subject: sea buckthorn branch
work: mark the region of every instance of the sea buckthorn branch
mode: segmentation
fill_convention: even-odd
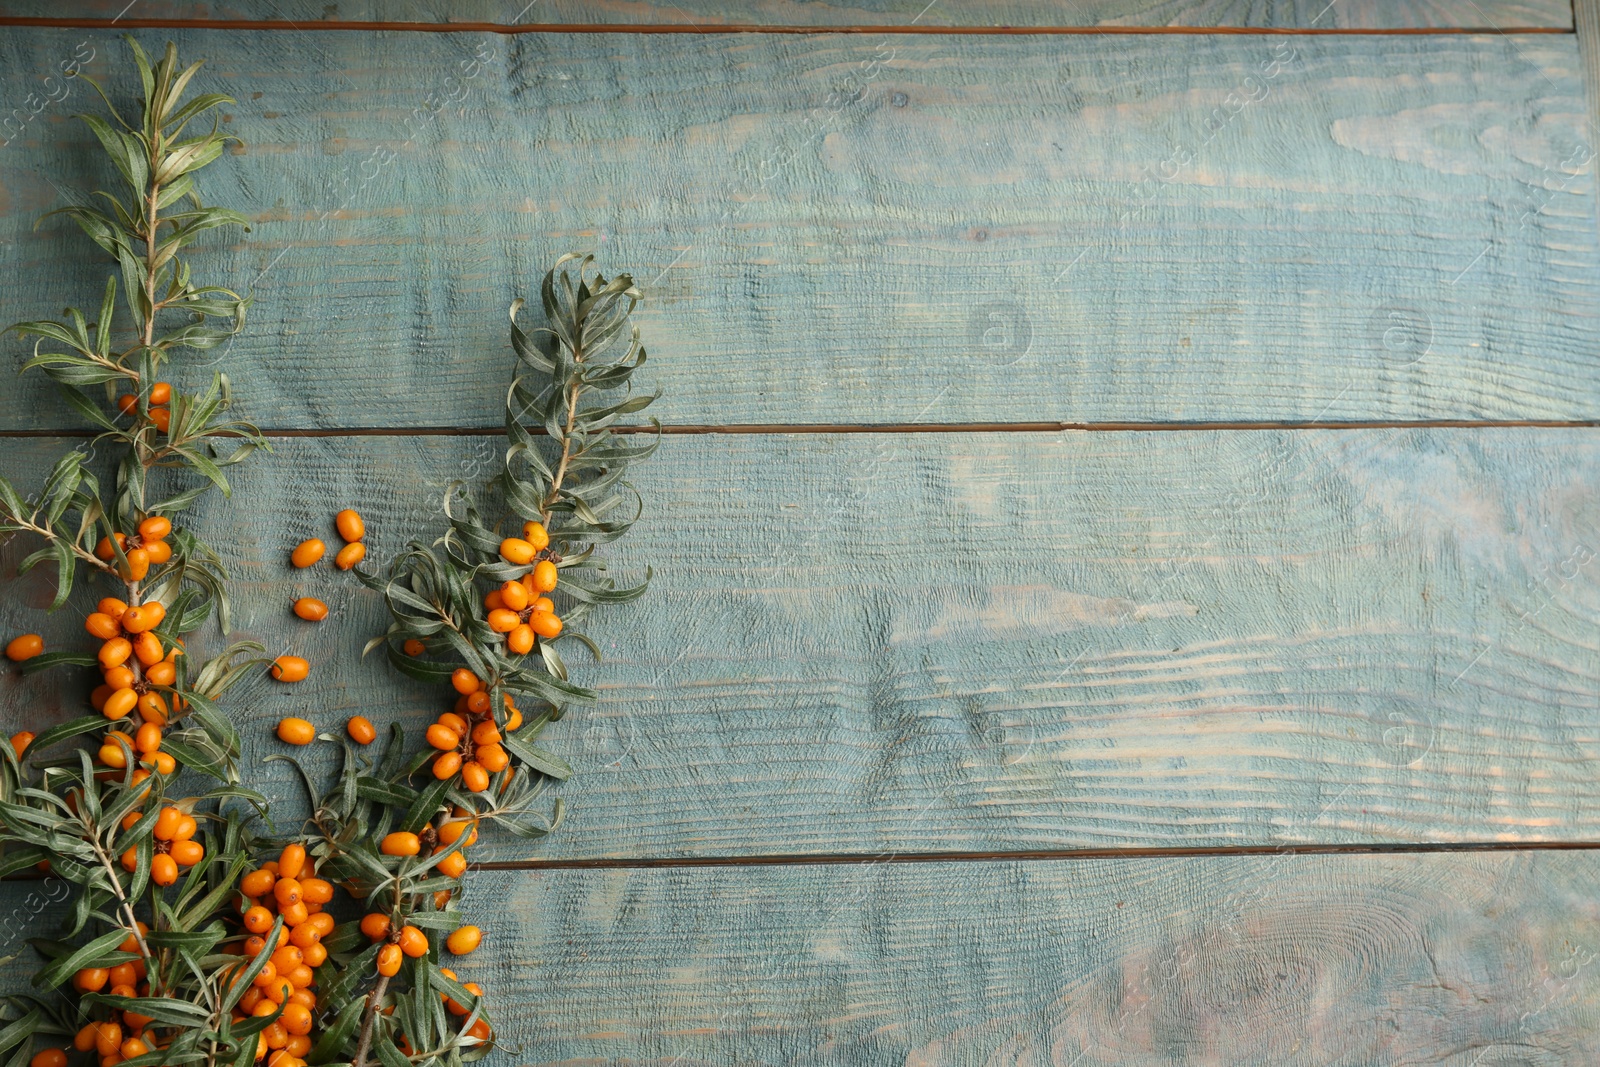
[[[174,521],[211,487],[230,493],[224,470],[266,443],[252,426],[226,419],[231,400],[226,379],[216,375],[201,392],[186,395],[156,376],[177,348],[208,349],[241,329],[249,299],[219,286],[197,286],[182,252],[209,230],[246,223],[239,213],[203,205],[194,191],[195,172],[219,156],[228,139],[215,131],[185,139],[187,124],[230,99],[217,93],[181,99],[200,64],[180,68],[172,45],[156,64],[129,38],[144,95],[136,124],[83,115],[128,186],[122,198],[101,192],[106,206],[62,208],[116,263],[95,322],[69,306],[65,321],[23,322],[10,329],[37,339],[24,369],[41,369],[70,405],[101,430],[94,443],[118,451],[109,494],[81,449],[65,454],[30,500],[0,478],[0,533],[26,533],[45,542],[20,568],[56,562],[56,609],[69,597],[80,568],[115,585],[84,621],[98,653],[43,652],[37,634],[13,640],[6,650],[27,672],[64,664],[98,665],[105,682],[90,696],[95,712],[0,745],[0,876],[44,864],[74,888],[62,937],[31,941],[46,961],[35,977],[36,995],[10,998],[0,1008],[0,1053],[13,1065],[27,1059],[35,1035],[71,1035],[72,1047],[103,1064],[249,1064],[275,1050],[274,1063],[300,1063],[285,1040],[268,1041],[305,1007],[291,1011],[291,989],[271,987],[270,954],[248,954],[249,941],[223,921],[237,910],[237,885],[260,843],[233,799],[265,809],[265,798],[238,785],[239,737],[215,701],[253,666],[261,645],[238,641],[194,671],[182,643],[213,614],[227,631],[226,574],[215,551]],[[185,766],[223,780],[202,795],[167,799]],[[69,1050],[45,1048],[28,1060],[35,1067],[64,1067]],[[222,436],[237,442],[227,455],[216,450]],[[84,390],[104,387],[104,407]],[[239,1010],[254,989],[257,1011]]]
[[[642,512],[642,500],[625,479],[628,464],[651,455],[660,439],[634,445],[613,430],[619,418],[645,409],[657,396],[632,396],[632,376],[646,360],[636,326],[623,333],[640,296],[630,277],[589,274],[592,257],[562,256],[545,278],[540,294],[548,325],[529,335],[516,322],[522,301],[512,307],[512,343],[520,364],[505,401],[509,450],[487,496],[506,512],[490,526],[458,484],[445,494],[446,533],[433,544],[414,539],[380,574],[355,570],[360,581],[383,595],[394,622],[367,650],[383,645],[396,668],[424,682],[450,683],[456,700],[426,731],[427,749],[410,755],[397,725],[381,759],[368,759],[347,743],[338,780],[320,796],[301,767],[315,809],[303,844],[324,875],[364,902],[368,914],[323,938],[329,956],[316,978],[327,1027],[315,1052],[363,1067],[371,1063],[453,1064],[477,1060],[495,1046],[480,988],[441,966],[440,945],[457,955],[475,950],[483,935],[464,921],[457,899],[480,822],[493,822],[524,838],[540,836],[559,826],[564,808],[559,798],[548,821],[535,807],[548,785],[573,773],[564,760],[534,742],[569,704],[594,700],[594,693],[571,682],[555,642],[574,637],[599,656],[595,643],[572,628],[598,604],[633,601],[649,584],[618,585],[595,549],[624,535]],[[520,536],[504,536],[499,527],[520,522]],[[543,705],[524,717],[518,698]]]
[[[440,945],[459,955],[477,947],[477,927],[462,925],[462,913],[452,905],[466,867],[464,849],[476,838],[476,829],[465,816],[433,825],[439,811],[463,811],[472,801],[449,781],[436,780],[419,790],[409,782],[428,758],[425,752],[407,757],[402,731],[395,725],[381,760],[367,760],[346,743],[340,773],[330,790],[319,796],[305,769],[289,756],[269,757],[289,761],[298,768],[315,805],[303,847],[321,875],[363,902],[367,915],[332,929],[320,940],[328,955],[316,972],[319,1007],[328,1024],[311,1056],[363,1065],[374,1051],[382,1063],[453,1064],[478,1060],[494,1047],[477,986],[458,982],[453,971],[441,966]],[[404,988],[390,985],[398,977]]]

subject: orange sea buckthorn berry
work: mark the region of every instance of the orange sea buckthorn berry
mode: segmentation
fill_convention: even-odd
[[[132,653],[132,643],[125,638],[118,637],[104,642],[98,654],[98,658],[102,667],[108,670],[122,665]]]
[[[403,953],[398,944],[386,944],[380,949],[376,961],[376,969],[379,976],[392,977],[399,972],[403,958]]]
[[[462,782],[470,792],[481,792],[487,789],[489,785],[489,772],[477,761],[464,762],[461,769]]]
[[[74,987],[82,992],[97,992],[107,985],[109,978],[109,972],[107,968],[83,968],[76,972],[73,979]]]
[[[477,926],[468,924],[458,928],[447,937],[446,944],[449,950],[456,955],[464,955],[472,952],[480,946],[482,939],[482,932]]]
[[[429,745],[442,751],[449,751],[457,748],[460,743],[460,737],[457,732],[438,723],[429,726],[426,732],[426,739]]]
[[[173,840],[176,836],[180,827],[183,814],[178,808],[169,805],[162,808],[159,813],[152,833],[158,840],[167,841]]]
[[[125,554],[126,565],[118,569],[120,574],[126,581],[142,581],[148,574],[151,563],[148,552],[142,547],[128,550]]]
[[[14,662],[24,661],[42,653],[44,648],[43,639],[39,634],[22,634],[12,639],[5,647],[5,655]]]
[[[499,552],[502,558],[515,565],[525,565],[531,562],[538,550],[529,542],[520,538],[506,538],[500,543]]]
[[[487,621],[490,629],[497,633],[509,633],[521,624],[521,618],[517,612],[503,608],[488,611]]]
[[[307,854],[305,848],[297,843],[291,843],[281,851],[278,861],[278,876],[280,880],[297,881],[305,870]]]
[[[169,660],[164,660],[159,663],[151,665],[145,672],[146,680],[155,685],[162,686],[172,686],[176,679],[176,665]]]
[[[240,884],[240,890],[247,897],[258,898],[271,891],[276,878],[272,871],[262,868],[250,872],[242,877]]]
[[[335,525],[340,536],[347,542],[358,542],[362,540],[365,534],[364,520],[359,513],[352,509],[343,509],[335,517]]]
[[[502,739],[498,728],[492,719],[486,719],[474,726],[471,732],[471,736],[475,745],[488,745],[497,743]]]
[[[172,842],[170,853],[171,857],[182,867],[190,867],[204,859],[204,847],[198,842],[190,840]]]
[[[309,670],[309,664],[307,660],[297,656],[284,655],[276,658],[269,672],[274,679],[287,683],[299,682],[307,677]]]
[[[520,581],[510,580],[502,585],[499,590],[502,605],[511,611],[520,612],[528,606],[530,600],[527,588]]]
[[[478,746],[475,752],[475,760],[491,773],[497,773],[509,766],[509,757],[504,748],[495,742]]]
[[[303,955],[298,947],[294,946],[292,942],[276,949],[271,956],[271,961],[279,974],[286,977],[297,967],[303,963]]]
[[[345,545],[335,556],[335,566],[341,570],[349,570],[365,559],[366,547],[363,542],[353,542]]]
[[[319,599],[311,597],[301,597],[293,603],[293,611],[296,616],[307,621],[321,621],[327,617],[329,613],[328,605]]]
[[[495,589],[486,594],[483,602],[486,610],[492,610],[506,607],[500,589]]]
[[[178,864],[171,854],[157,854],[152,857],[150,879],[160,886],[170,886],[176,882],[178,875]]]
[[[101,710],[104,717],[114,720],[119,720],[125,717],[135,709],[139,699],[139,695],[133,688],[121,688],[115,690],[107,697]]]
[[[523,538],[537,550],[542,550],[550,544],[550,537],[544,525],[536,521],[530,521],[524,523],[523,532]]]
[[[169,775],[175,773],[177,766],[176,759],[167,752],[158,752],[153,754],[149,761],[152,763],[158,774]]]
[[[541,593],[549,593],[557,587],[558,581],[558,572],[555,564],[549,560],[541,560],[535,567],[532,573],[533,579],[533,588]]]
[[[451,751],[443,753],[436,758],[432,766],[432,772],[437,780],[445,780],[453,777],[460,769],[462,761],[459,753]]]
[[[141,521],[138,526],[138,531],[142,540],[146,541],[163,540],[169,535],[172,529],[172,523],[168,518],[157,515],[152,515]]]
[[[146,631],[139,634],[132,643],[135,656],[143,666],[148,667],[163,660],[165,652],[158,637],[152,632]]]
[[[458,878],[463,875],[467,867],[467,861],[463,852],[457,851],[445,857],[438,862],[437,867],[438,871],[448,877]]]
[[[402,650],[405,655],[416,657],[423,655],[426,651],[426,646],[421,640],[414,639],[408,639],[403,643]]]
[[[304,952],[308,966],[314,969],[321,966],[328,959],[328,950],[319,942],[302,947]],[[306,923],[296,928],[297,931],[307,929]]]
[[[77,1051],[87,1052],[95,1048],[95,1044],[98,1031],[98,1023],[91,1022],[80,1028],[74,1037],[73,1046]]]
[[[326,550],[326,545],[321,539],[311,538],[302,542],[293,549],[290,557],[292,565],[298,568],[310,567],[322,558]]]
[[[112,540],[116,543],[117,547],[126,548],[127,536],[120,532],[116,532],[112,535],[102,537],[97,544],[94,553],[97,558],[108,562],[114,558],[115,552],[112,546]]]
[[[535,641],[535,632],[528,624],[519,624],[506,636],[506,643],[508,650],[515,654],[522,655],[529,653],[533,648]]]
[[[164,564],[172,558],[173,552],[171,545],[165,540],[146,541],[143,547],[152,565]]]
[[[290,1035],[306,1035],[310,1033],[313,1023],[312,1013],[303,1005],[291,1003],[284,1006],[284,1010],[279,1021]]]
[[[294,745],[310,745],[315,739],[315,726],[309,721],[303,718],[287,717],[279,721],[277,728],[277,736],[283,742]]]
[[[482,682],[473,672],[465,668],[458,668],[452,672],[451,679],[452,685],[459,694],[470,694],[482,688]]]
[[[163,726],[167,721],[169,716],[168,704],[163,696],[156,692],[145,692],[138,697],[137,705],[140,715],[144,722]]]
[[[364,745],[372,743],[376,738],[376,730],[373,724],[366,718],[362,716],[354,716],[347,721],[347,732],[351,738],[359,744]]]
[[[10,743],[15,753],[19,758],[23,756],[29,746],[35,738],[35,733],[28,731],[20,731],[10,736]]]
[[[457,713],[447,712],[438,716],[437,722],[459,735],[465,735],[469,729],[468,721]]]
[[[466,710],[471,714],[480,716],[487,713],[491,704],[490,694],[486,691],[481,690],[466,695],[465,702]]]
[[[96,1024],[95,1045],[95,1050],[103,1056],[109,1056],[118,1052],[123,1038],[122,1027],[117,1022],[107,1021]]]
[[[280,877],[274,886],[273,895],[281,910],[301,902],[302,898],[299,881],[295,878],[285,877]]]
[[[174,831],[172,840],[177,841],[187,840],[193,837],[198,828],[197,822],[192,816],[185,814],[180,811],[177,825]]]
[[[151,723],[145,723],[135,732],[134,743],[135,747],[141,754],[148,755],[152,754],[159,750],[162,742],[162,732],[159,726]]]
[[[419,958],[427,954],[429,947],[428,940],[421,930],[414,926],[407,925],[400,931],[398,943],[404,954],[412,958]]]
[[[172,387],[170,383],[164,382],[155,382],[151,388],[148,402],[152,405],[164,405],[170,402],[172,394]]]
[[[509,710],[506,723],[506,733],[514,732],[522,726],[523,722],[522,712],[514,707],[510,707]]]
[[[390,917],[386,914],[373,912],[366,915],[360,920],[360,928],[362,932],[370,941],[378,941],[387,938],[391,927]]]
[[[304,877],[300,879],[302,898],[307,904],[327,904],[333,899],[334,893],[333,883],[317,877]]]
[[[474,820],[468,819],[459,819],[442,824],[437,831],[439,839],[443,844],[448,845],[454,844],[462,835],[470,830],[466,843],[468,847],[477,841],[477,828]]]
[[[119,666],[102,671],[104,680],[113,690],[132,687],[136,680],[131,669],[125,666]]]
[[[60,1048],[48,1048],[35,1053],[29,1061],[29,1067],[66,1067],[69,1061],[66,1052]]]
[[[129,1037],[119,1047],[119,1053],[122,1059],[131,1059],[144,1055],[150,1051],[149,1046],[142,1039],[135,1037]]]
[[[548,596],[539,596],[534,600],[530,606],[532,611],[537,612],[554,612],[554,603]]]
[[[138,634],[149,631],[159,623],[160,619],[149,605],[138,605],[127,608],[119,621],[121,629],[130,634]]]
[[[168,408],[151,406],[149,410],[149,416],[152,423],[163,433],[169,432],[171,414]]]
[[[417,834],[403,831],[388,833],[381,841],[380,850],[384,855],[393,856],[416,856],[420,851],[420,842]]]
[[[112,597],[108,597],[100,600],[97,605],[97,611],[110,617],[114,620],[119,620],[129,605],[122,600]]]
[[[535,611],[530,617],[529,625],[538,636],[548,639],[553,639],[559,636],[563,629],[563,623],[560,617],[550,612]]]
[[[120,635],[121,629],[116,620],[109,615],[96,611],[88,615],[85,620],[85,629],[91,635],[104,641],[112,639]]]

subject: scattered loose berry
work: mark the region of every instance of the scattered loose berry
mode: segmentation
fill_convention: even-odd
[[[359,513],[352,509],[343,509],[335,516],[335,525],[341,537],[347,542],[358,542],[362,540],[365,534],[364,521]]]
[[[326,550],[326,545],[319,539],[314,538],[303,541],[295,547],[290,556],[292,565],[298,568],[310,567],[322,558]]]
[[[311,744],[315,738],[315,726],[309,721],[303,718],[288,717],[281,719],[277,727],[277,736],[285,743],[302,746]]]

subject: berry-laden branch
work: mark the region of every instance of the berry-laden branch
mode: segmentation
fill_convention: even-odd
[[[184,350],[209,350],[241,329],[250,300],[222,286],[196,284],[187,254],[209,231],[246,226],[240,213],[201,202],[195,175],[220,156],[230,137],[189,130],[231,98],[214,92],[184,97],[201,64],[181,67],[172,44],[155,63],[129,38],[143,99],[131,123],[94,81],[110,117],[82,116],[122,177],[121,190],[53,212],[73,220],[115,262],[95,320],[68,306],[64,321],[22,321],[8,330],[36,340],[23,369],[46,373],[72,409],[100,431],[91,448],[64,454],[31,499],[0,478],[0,531],[44,542],[19,568],[55,563],[55,610],[67,602],[82,574],[111,587],[84,619],[96,652],[45,652],[38,634],[14,638],[5,651],[26,672],[67,665],[97,666],[102,682],[89,697],[94,712],[0,745],[0,875],[45,866],[74,890],[62,935],[32,942],[46,961],[34,977],[36,995],[6,999],[0,1053],[19,1063],[35,1040],[58,1034],[105,1064],[249,1063],[277,1016],[235,1013],[244,936],[228,930],[236,884],[258,844],[247,817],[230,800],[265,807],[265,798],[238,785],[239,738],[217,703],[262,646],[238,641],[204,664],[192,665],[183,641],[214,616],[227,633],[226,575],[217,553],[184,524],[184,513],[211,488],[231,492],[224,470],[266,443],[252,426],[229,419],[229,382],[215,373],[194,392],[160,378],[164,367]],[[46,1047],[32,1056],[34,1067],[61,1067],[69,1050]],[[111,457],[109,486],[99,463],[93,454]]]
[[[556,643],[576,639],[599,657],[597,645],[574,629],[597,605],[627,602],[643,595],[647,582],[620,587],[595,550],[625,534],[642,512],[642,499],[624,477],[631,462],[650,456],[661,438],[637,445],[614,429],[619,418],[645,409],[657,396],[632,396],[632,377],[647,358],[628,319],[641,296],[629,276],[590,275],[591,258],[568,255],[545,276],[541,296],[547,324],[529,336],[515,322],[522,302],[512,307],[512,344],[519,363],[506,400],[508,448],[503,471],[481,494],[501,515],[490,524],[460,486],[452,486],[444,503],[446,534],[433,544],[416,539],[380,573],[354,571],[363,583],[383,594],[394,622],[367,650],[382,645],[398,670],[425,682],[451,685],[453,704],[426,729],[423,753],[409,753],[398,725],[380,759],[361,754],[376,732],[366,719],[351,719],[339,780],[320,795],[302,768],[315,808],[305,846],[321,873],[363,901],[367,913],[353,929],[340,927],[322,941],[340,971],[317,985],[328,1028],[316,1052],[362,1067],[375,1062],[429,1064],[479,1058],[495,1045],[479,988],[441,965],[440,947],[457,956],[476,950],[483,935],[458,909],[469,848],[485,823],[531,838],[551,832],[562,818],[561,800],[546,820],[539,802],[548,785],[572,774],[565,761],[535,742],[569,704],[592,701],[595,694],[572,683]],[[310,724],[285,719],[279,737],[308,744],[315,733]]]

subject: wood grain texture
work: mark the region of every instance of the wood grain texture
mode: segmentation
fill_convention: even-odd
[[[292,34],[178,32],[184,53],[211,57],[206,88],[237,88],[244,97],[227,126],[248,144],[207,173],[207,197],[250,211],[255,232],[200,265],[207,278],[250,288],[259,299],[246,334],[206,362],[232,374],[249,415],[272,427],[496,425],[507,354],[504,309],[566,248],[597,248],[608,266],[631,268],[650,294],[641,321],[653,353],[675,369],[660,417],[681,423],[1126,422],[1600,418],[1600,257],[1581,65],[1574,37],[1028,38],[825,35]],[[69,292],[97,301],[104,277],[66,223],[31,227],[100,166],[68,111],[84,103],[82,92],[37,114],[0,153],[0,256],[13,283],[0,294],[0,321],[45,315]],[[0,96],[21,100],[84,41],[101,73],[120,44],[102,31],[17,31],[0,38]],[[0,429],[62,426],[64,412],[31,377],[0,397]],[[4,358],[21,360],[25,346],[7,338]]]
[[[776,0],[742,3],[725,0],[539,0],[506,2],[481,0],[322,3],[317,0],[237,0],[215,3],[186,0],[143,0],[130,7],[126,0],[75,0],[69,3],[47,3],[42,0],[10,0],[2,14],[33,17],[111,19],[171,18],[240,21],[435,23],[762,26],[801,26],[1054,27],[1171,27],[1317,29],[1573,28],[1570,0],[1299,0],[1077,0],[1071,4],[1008,0],[859,0],[855,3]]]
[[[1593,484],[1600,434],[1578,430],[1387,431],[743,436],[669,437],[638,480],[650,510],[614,558],[658,575],[646,599],[593,622],[606,662],[572,651],[575,675],[601,689],[602,703],[551,728],[547,743],[579,768],[566,828],[547,844],[495,858],[628,858],[1393,842],[1592,841],[1600,804],[1593,767],[1600,751],[1599,504]],[[269,729],[284,714],[305,714],[336,733],[351,713],[420,727],[451,702],[357,652],[384,625],[376,598],[328,567],[293,573],[285,555],[304,536],[330,536],[333,511],[351,505],[365,513],[374,560],[437,528],[433,507],[449,480],[487,478],[497,461],[497,438],[288,438],[238,476],[234,504],[207,503],[198,526],[234,568],[240,630],[314,662],[312,681],[292,688],[260,678],[229,698],[255,757],[278,748]],[[0,634],[42,626],[52,648],[79,641],[71,614],[45,620],[49,578],[29,576],[0,606]],[[88,685],[5,678],[6,729],[66,715]],[[291,598],[309,593],[329,602],[334,618],[316,627],[289,617]],[[34,440],[15,446],[8,470],[39,471],[58,445]],[[281,766],[264,774],[281,796],[298,791]],[[8,578],[24,546],[10,545],[1,574]]]
[[[516,1063],[858,1065],[953,1067],[1239,1065],[1500,1065],[1592,1062],[1600,1049],[1593,880],[1600,866],[1592,855],[1320,858],[877,866],[850,868],[541,874],[486,887],[473,903],[519,919],[519,930],[472,970],[497,999]]]
[[[1491,1067],[1592,1064],[1600,1054],[1599,915],[1592,894],[1600,863],[1592,852],[1395,857],[1249,857],[586,872],[479,872],[470,882],[462,906],[487,932],[483,949],[450,965],[486,990],[504,1048],[491,1064],[701,1065],[980,1067],[1232,1065],[1236,1067]],[[0,914],[15,913],[21,890],[0,888]],[[8,952],[18,948],[19,934],[0,925]],[[13,967],[4,988],[21,984]]]

